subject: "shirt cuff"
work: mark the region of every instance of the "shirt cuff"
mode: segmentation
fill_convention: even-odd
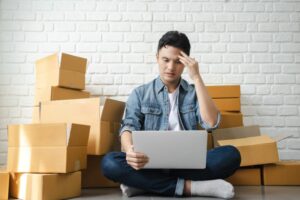
[[[208,131],[214,130],[214,129],[218,128],[219,125],[221,120],[221,116],[220,112],[218,112],[217,117],[217,123],[216,121],[215,125],[211,126],[206,122],[205,122],[203,119],[201,124],[202,126],[202,127]]]
[[[126,126],[121,127],[119,134],[120,137],[125,131],[129,131],[130,132],[135,131],[135,127],[128,125],[124,125]]]

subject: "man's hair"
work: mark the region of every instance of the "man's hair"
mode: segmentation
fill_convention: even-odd
[[[174,47],[181,49],[182,51],[188,55],[190,54],[190,44],[189,40],[185,34],[177,31],[169,31],[163,35],[159,41],[157,51],[158,53],[160,49],[168,45]]]

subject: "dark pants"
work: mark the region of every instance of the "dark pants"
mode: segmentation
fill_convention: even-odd
[[[148,169],[134,170],[126,161],[126,154],[123,152],[112,152],[107,154],[103,159],[101,165],[102,171],[105,177],[114,181],[122,183],[126,185],[161,195],[170,196],[180,196],[183,194],[184,184],[184,180],[192,180],[196,181],[218,179],[225,179],[234,173],[240,166],[241,159],[239,151],[234,146],[222,146],[208,151],[206,168],[204,169]]]

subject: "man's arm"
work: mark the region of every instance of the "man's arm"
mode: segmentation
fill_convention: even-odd
[[[136,90],[134,90],[130,96],[126,104],[126,108],[125,117],[122,123],[122,126],[120,131],[121,143],[122,151],[126,153],[126,160],[128,164],[129,165],[133,168],[137,170],[143,168],[148,161],[148,157],[144,154],[139,152],[134,152],[133,144],[132,139],[132,134],[131,132],[135,130],[140,130],[143,122],[143,117],[141,113],[141,107],[139,101],[139,97]]]
[[[181,62],[187,67],[188,67],[188,72],[190,77],[193,81],[195,86],[195,89],[199,105],[200,113],[201,116],[203,121],[207,123],[210,127],[214,127],[216,124],[218,120],[218,114],[219,112],[211,98],[208,94],[207,90],[200,74],[199,70],[198,63],[195,59],[191,58],[183,52],[181,51],[182,56],[179,56]]]

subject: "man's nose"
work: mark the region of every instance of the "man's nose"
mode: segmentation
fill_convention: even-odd
[[[176,62],[170,61],[167,66],[169,70],[171,70],[175,69],[176,66],[175,63]]]

